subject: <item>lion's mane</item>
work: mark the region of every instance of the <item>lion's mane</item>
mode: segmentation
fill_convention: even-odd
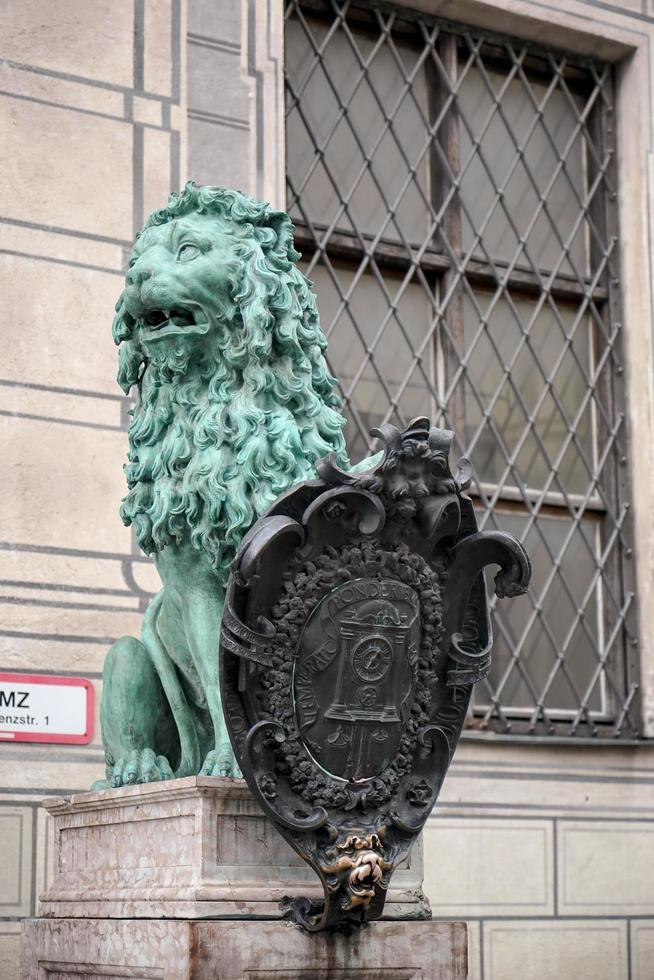
[[[136,399],[129,428],[129,462],[125,468],[129,491],[122,503],[121,515],[126,526],[133,523],[140,546],[148,555],[188,536],[223,577],[246,530],[284,489],[312,475],[314,462],[332,451],[346,463],[340,403],[324,357],[327,342],[321,329],[311,284],[294,264],[300,257],[293,244],[293,225],[287,215],[236,191],[188,183],[181,195],[172,194],[167,207],[150,215],[143,230],[195,212],[216,216],[221,229],[233,235],[236,260],[227,297],[216,297],[215,321],[200,354],[184,345],[162,357],[148,356],[141,345],[136,324],[119,299],[114,322],[114,340],[121,346],[118,379],[126,393],[136,384]]]

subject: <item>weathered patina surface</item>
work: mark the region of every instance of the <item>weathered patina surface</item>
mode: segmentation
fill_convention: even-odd
[[[471,501],[464,493],[470,479],[470,465],[463,459],[455,476],[449,470],[449,452],[453,434],[419,417],[403,433],[389,423],[372,432],[385,442],[384,457],[359,474],[341,469],[333,457],[317,464],[318,479],[305,481],[280,498],[246,536],[233,565],[222,622],[221,673],[223,703],[238,761],[253,793],[291,845],[313,866],[323,884],[324,902],[296,898],[288,907],[294,919],[310,930],[351,926],[381,916],[392,872],[404,860],[435,803],[465,720],[473,684],[489,672],[492,641],[483,569],[496,564],[495,592],[499,596],[519,596],[529,586],[530,563],[520,544],[508,533],[478,531]]]
[[[135,242],[123,292],[117,304],[113,332],[120,349],[119,384],[136,396],[129,431],[128,493],[120,508],[124,523],[133,525],[141,549],[153,556],[164,586],[145,612],[141,638],[123,637],[114,644],[106,658],[101,713],[107,777],[96,788],[198,774],[239,775],[224,723],[218,681],[218,642],[227,572],[245,531],[285,489],[314,473],[314,462],[333,451],[345,462],[339,401],[323,355],[326,346],[310,284],[297,268],[291,222],[287,215],[234,190],[188,185],[180,196],[172,195],[167,208],[152,214]]]

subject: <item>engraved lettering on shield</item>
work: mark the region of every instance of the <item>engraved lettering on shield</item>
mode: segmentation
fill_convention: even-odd
[[[322,767],[336,777],[352,781],[371,779],[380,774],[395,756],[410,709],[420,638],[419,598],[412,588],[397,579],[361,579],[343,584],[327,594],[318,604],[307,621],[298,646],[294,677],[295,707],[299,729],[308,751]]]

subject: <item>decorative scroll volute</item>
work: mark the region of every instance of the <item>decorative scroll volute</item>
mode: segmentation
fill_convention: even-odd
[[[507,533],[478,533],[472,505],[464,493],[470,481],[470,465],[464,459],[453,476],[448,460],[453,434],[419,417],[402,432],[389,423],[372,432],[384,442],[383,459],[373,468],[356,474],[340,469],[330,457],[316,465],[319,479],[302,483],[279,499],[248,534],[234,562],[228,588],[221,638],[221,683],[224,709],[236,757],[255,797],[289,843],[315,869],[324,887],[324,903],[295,898],[287,909],[294,920],[313,932],[329,927],[349,928],[380,916],[393,869],[404,860],[435,803],[464,722],[473,683],[488,673],[492,643],[483,571],[486,564],[500,565],[494,584],[498,595],[517,596],[528,588],[531,567],[522,546]]]

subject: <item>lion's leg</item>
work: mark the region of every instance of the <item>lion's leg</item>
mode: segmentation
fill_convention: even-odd
[[[228,734],[219,695],[216,697],[212,695],[207,698],[214,729],[215,741],[215,747],[209,751],[202,765],[201,775],[209,775],[228,776],[240,778],[242,774],[235,757]],[[216,685],[219,680],[216,676]],[[214,690],[218,691],[218,686]]]
[[[241,777],[241,773],[234,756],[223,713],[219,687],[218,648],[223,604],[214,591],[198,590],[188,596],[183,608],[183,616],[187,640],[206,700],[214,731],[214,745],[206,756],[200,771],[201,775]]]
[[[216,653],[213,663],[204,663],[201,668],[201,674],[209,711],[214,729],[214,747],[208,752],[201,769],[201,775],[229,776],[238,778],[242,775],[235,758],[227,730],[221,703],[219,681],[218,658]]]
[[[176,730],[173,717],[160,681],[143,643],[131,637],[122,637],[113,644],[106,657],[103,674],[103,690],[100,713],[107,772],[106,786],[116,786],[174,778],[168,757],[175,746]]]

